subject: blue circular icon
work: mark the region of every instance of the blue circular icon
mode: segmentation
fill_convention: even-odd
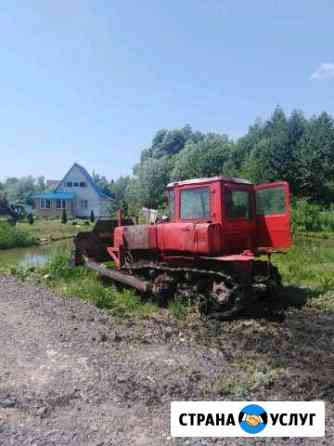
[[[239,423],[241,428],[246,432],[250,434],[256,434],[262,431],[266,427],[268,420],[268,416],[265,410],[261,406],[254,404],[245,406],[240,412],[239,417]]]

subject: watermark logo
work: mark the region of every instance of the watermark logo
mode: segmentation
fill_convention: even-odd
[[[239,416],[239,423],[241,428],[246,432],[250,434],[257,434],[261,432],[266,427],[268,420],[268,416],[265,410],[260,406],[255,404],[251,404],[246,406],[240,411]]]
[[[171,434],[175,437],[302,437],[321,437],[325,435],[325,403],[321,401],[256,401],[252,402],[238,401],[179,401],[171,403]]]

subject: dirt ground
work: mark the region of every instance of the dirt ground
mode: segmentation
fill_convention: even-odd
[[[334,315],[321,313],[310,309],[292,309],[287,311],[285,320],[280,322],[245,318],[234,322],[205,323],[196,319],[185,324],[171,319],[164,310],[157,317],[140,320],[119,321],[108,313],[78,299],[61,299],[48,290],[28,282],[22,283],[11,277],[0,276],[0,445],[37,446],[88,445],[93,446],[223,445],[268,444],[283,445],[334,445]],[[322,439],[172,439],[169,430],[170,401],[191,399],[236,400],[301,400],[326,399],[326,437]]]

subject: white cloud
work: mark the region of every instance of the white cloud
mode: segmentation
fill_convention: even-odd
[[[311,76],[312,81],[313,80],[321,80],[334,78],[334,63],[322,63]]]

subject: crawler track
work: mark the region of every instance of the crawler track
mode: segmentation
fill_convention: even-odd
[[[268,295],[272,298],[273,278],[269,276],[258,276],[256,281],[241,283],[236,276],[221,271],[191,267],[172,266],[161,263],[147,262],[137,262],[139,263],[129,264],[121,270],[127,273],[141,276],[147,280],[151,279],[153,283],[152,291],[154,295],[159,296],[162,304],[170,298],[181,299],[191,299],[199,304],[200,310],[204,313],[221,320],[228,319],[237,315],[259,298]]]

